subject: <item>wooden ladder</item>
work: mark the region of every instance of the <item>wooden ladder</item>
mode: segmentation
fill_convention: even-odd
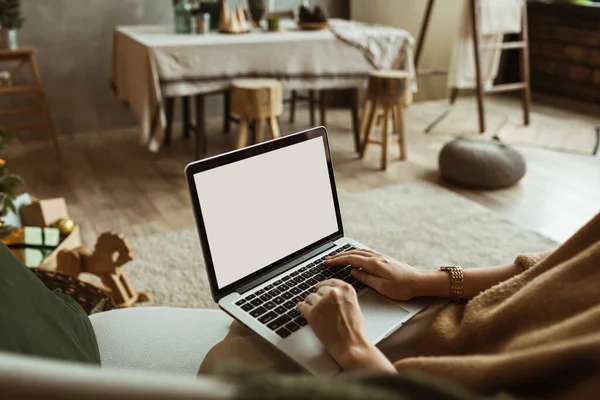
[[[4,97],[29,93],[34,94],[36,99],[34,105],[23,107],[10,107],[0,109],[0,121],[10,134],[22,131],[43,130],[45,131],[53,146],[57,159],[61,160],[61,154],[53,122],[47,102],[46,94],[43,87],[37,61],[35,49],[31,47],[21,47],[15,50],[0,50],[0,63],[17,63],[17,65],[9,71],[5,71],[3,75],[2,84],[0,87],[0,96]],[[19,86],[13,86],[13,79],[29,64],[31,74],[32,84]],[[30,123],[28,118],[23,118],[28,122],[19,124],[10,121],[17,116],[39,115],[41,122],[37,123]],[[7,101],[7,104],[11,105],[11,103]]]
[[[484,133],[486,128],[484,101],[484,93],[494,93],[514,91],[522,91],[522,101],[523,121],[524,125],[529,125],[530,121],[531,96],[530,85],[530,75],[528,41],[527,8],[526,0],[522,2],[522,26],[518,41],[505,42],[497,46],[479,46],[480,37],[478,20],[479,0],[468,0],[470,19],[473,34],[473,38],[476,78],[476,95],[478,112],[479,132]],[[496,85],[484,91],[481,79],[481,70],[480,59],[482,51],[493,51],[498,50],[519,50],[521,54],[520,61],[521,81],[519,82]],[[435,0],[428,0],[424,16],[421,25],[415,53],[415,63],[418,77],[438,75],[445,75],[449,72],[447,68],[437,68],[426,70],[419,70],[419,62],[422,52]],[[430,131],[449,114],[449,109],[426,128],[425,133]],[[454,104],[459,92],[459,88],[452,88],[450,94],[450,104]]]

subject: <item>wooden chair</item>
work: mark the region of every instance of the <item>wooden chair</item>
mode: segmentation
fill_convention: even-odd
[[[316,126],[316,116],[315,107],[318,103],[320,114],[320,125],[325,126],[326,124],[326,109],[325,90],[308,90],[307,96],[300,95],[297,90],[292,90],[290,99],[285,102],[290,102],[290,108],[289,123],[295,123],[295,117],[296,105],[298,101],[308,101],[309,113],[310,126]],[[318,92],[318,99],[317,95]]]
[[[388,161],[388,122],[391,116],[394,127],[398,134],[398,142],[400,149],[400,159],[405,160],[407,155],[406,146],[404,109],[407,104],[407,93],[410,87],[410,76],[408,72],[396,70],[378,70],[370,73],[363,114],[363,120],[361,124],[361,131],[364,135],[361,151],[361,159],[365,156],[368,144],[376,144],[382,146],[381,161],[381,170],[386,170]],[[381,109],[383,112],[381,141],[371,140],[372,133],[376,124],[378,114]]]
[[[165,111],[167,122],[165,131],[164,144],[168,146],[171,144],[173,127],[174,112],[176,97],[168,97],[165,101]],[[183,125],[183,137],[188,140],[190,136],[190,129],[192,125],[190,113],[190,104],[191,96],[181,96],[182,121]]]
[[[187,140],[190,136],[190,132],[193,131],[195,139],[194,148],[194,156],[196,160],[200,159],[206,153],[207,147],[207,143],[204,110],[205,106],[204,102],[205,94],[198,94],[194,96],[182,96],[181,98],[183,133],[183,138]],[[165,146],[170,146],[172,139],[175,103],[176,97],[168,97],[165,101],[165,107],[166,123],[164,141]],[[192,105],[192,97],[195,99],[195,108],[196,120],[194,124],[191,118],[190,109]]]
[[[52,118],[47,104],[45,92],[42,83],[34,47],[22,47],[15,50],[0,50],[0,63],[16,63],[16,66],[2,74],[2,85],[0,85],[0,95],[13,95],[30,93],[34,93],[36,98],[35,102],[32,106],[26,107],[13,107],[0,109],[0,116],[3,124],[9,133],[38,130],[45,130],[53,146],[57,159],[61,159],[61,154]],[[14,85],[14,78],[29,64],[32,80],[32,84],[26,85]],[[7,119],[26,115],[38,115],[42,121],[37,123],[26,123],[20,124],[16,123],[4,122]]]
[[[257,143],[263,140],[263,121],[267,121],[269,128],[271,138],[278,138],[280,135],[279,125],[277,117],[281,115],[283,110],[282,91],[282,86],[277,80],[269,79],[240,79],[232,82],[231,91],[231,111],[239,117],[240,126],[237,144],[237,148],[244,148],[248,143],[248,133],[250,120],[253,120],[255,124],[254,129],[254,142]]]
[[[205,100],[206,96],[224,94],[223,134],[229,133],[232,119],[230,115],[230,92],[228,90],[214,92],[197,94],[192,96],[181,96],[183,132],[183,138],[187,140],[190,136],[190,132],[193,132],[196,139],[194,146],[194,154],[196,159],[200,159],[207,151],[207,141],[205,121]],[[165,133],[164,144],[167,146],[171,145],[173,126],[175,105],[176,97],[170,97],[165,100],[165,111],[167,122]],[[195,123],[192,119],[191,113],[192,103],[192,97],[194,101],[193,108],[195,111]]]
[[[320,125],[326,126],[326,105],[325,90],[308,90],[308,97],[303,97],[298,94],[297,91],[292,91],[290,100],[288,98],[290,105],[290,123],[294,123],[295,119],[295,112],[296,102],[299,100],[308,100],[309,105],[310,125],[316,127],[315,106],[318,103],[320,112]],[[354,138],[355,150],[358,154],[361,148],[360,139],[360,129],[358,119],[359,110],[358,99],[358,88],[351,88],[349,97],[352,125],[352,131]],[[319,95],[318,100],[316,96],[317,91]]]

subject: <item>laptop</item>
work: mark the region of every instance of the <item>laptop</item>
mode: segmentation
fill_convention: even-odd
[[[327,133],[325,127],[318,127],[189,164],[186,172],[206,268],[213,298],[226,313],[255,332],[309,372],[318,375],[339,373],[342,369],[329,355],[305,320],[296,309],[296,304],[313,291],[318,282],[331,278],[342,279],[355,288],[365,320],[368,337],[375,344],[388,336],[428,305],[424,302],[397,302],[384,297],[354,279],[351,274],[352,266],[332,267],[323,262],[326,256],[355,249],[368,249],[366,245],[345,236],[338,199]]]

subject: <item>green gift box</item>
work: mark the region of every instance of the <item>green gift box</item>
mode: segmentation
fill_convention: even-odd
[[[11,248],[22,247],[33,247],[56,248],[60,243],[60,231],[55,228],[25,227],[23,228],[17,228],[13,230],[7,235],[2,238],[2,242]]]
[[[28,267],[39,267],[43,261],[60,243],[61,239],[59,230],[55,228],[25,227],[13,229],[9,234],[2,237],[2,242],[7,245],[15,256]]]
[[[10,251],[14,254],[16,258],[20,261],[27,267],[32,268],[36,268],[40,266],[45,258],[53,251],[49,248],[45,249],[41,248],[10,248]]]

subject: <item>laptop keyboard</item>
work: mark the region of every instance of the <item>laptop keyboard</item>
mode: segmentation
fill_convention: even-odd
[[[352,266],[336,267],[327,265],[324,261],[325,256],[284,276],[274,282],[236,302],[236,305],[283,338],[287,337],[308,323],[296,309],[296,304],[304,299],[311,293],[316,291],[315,286],[322,281],[335,278],[343,280],[353,286],[357,292],[367,286],[354,278],[351,274]],[[352,245],[347,244],[326,255],[330,256],[355,249]]]

